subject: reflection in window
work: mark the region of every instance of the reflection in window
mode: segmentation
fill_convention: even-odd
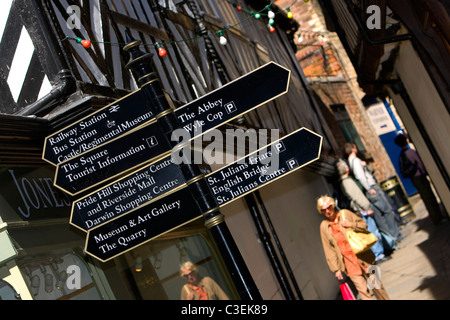
[[[7,282],[4,280],[0,280],[0,300],[21,300],[20,294]]]
[[[72,250],[66,250],[62,251],[54,251],[45,254],[26,257],[17,262],[30,291],[36,300],[93,300],[100,299],[99,294],[91,277],[91,273],[81,257]]]
[[[217,255],[211,241],[206,238],[202,235],[197,235],[167,240],[154,240],[150,244],[137,248],[132,251],[125,254],[122,262],[128,265],[127,269],[131,274],[136,284],[134,288],[138,299],[151,300],[178,300],[180,299],[183,286],[187,283],[187,279],[181,276],[180,271],[180,267],[184,262],[189,261],[195,264],[198,268],[199,273],[212,279],[220,286],[228,297],[232,299],[239,299],[235,291],[228,273],[222,264],[220,259]]]
[[[213,279],[208,276],[204,276],[196,265],[189,261],[183,263],[180,269],[181,276],[185,278],[187,283],[182,287],[181,294],[181,300],[229,300],[229,298],[223,290]]]

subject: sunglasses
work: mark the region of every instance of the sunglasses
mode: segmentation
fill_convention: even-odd
[[[329,206],[325,208],[320,210],[322,214],[323,213],[326,213],[327,210],[331,210],[335,207],[333,206],[335,205],[331,204]]]
[[[185,278],[187,278],[192,275],[195,274],[195,271],[193,270],[188,273],[181,275]]]

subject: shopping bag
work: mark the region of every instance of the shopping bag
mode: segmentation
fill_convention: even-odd
[[[355,300],[355,297],[352,291],[347,282],[344,282],[340,284],[340,289],[342,294],[343,300]]]

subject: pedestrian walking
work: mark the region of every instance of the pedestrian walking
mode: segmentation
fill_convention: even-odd
[[[399,231],[399,226],[396,220],[396,214],[389,201],[388,197],[382,189],[378,185],[376,180],[366,167],[366,163],[357,157],[357,149],[355,143],[345,143],[344,151],[348,156],[348,161],[349,167],[353,175],[361,185],[367,198],[381,213],[385,223],[377,222],[379,228],[385,227],[388,234],[397,242],[403,239],[403,235]]]
[[[320,223],[320,234],[324,252],[327,263],[331,272],[333,272],[337,280],[343,280],[345,275],[349,277],[355,286],[360,295],[361,300],[372,300],[368,285],[368,281],[373,279],[368,273],[371,266],[375,261],[375,257],[372,251],[368,250],[358,254],[354,253],[346,237],[346,229],[350,228],[358,232],[367,232],[367,225],[365,221],[349,210],[343,209],[338,211],[335,206],[335,202],[333,198],[328,196],[321,196],[317,201],[317,209],[319,213],[324,215],[325,219]],[[373,292],[377,300],[390,300],[380,279],[376,287],[373,287]],[[345,214],[345,220],[342,218]]]
[[[350,200],[349,209],[361,216],[366,222],[368,231],[372,233],[377,237],[378,242],[370,248],[375,255],[377,264],[390,259],[387,255],[386,257],[383,242],[383,237],[376,222],[375,216],[384,223],[382,215],[377,208],[372,205],[358,185],[350,175],[350,171],[346,162],[342,160],[337,162],[336,167],[338,173],[340,177],[340,187],[343,194]],[[396,248],[388,247],[389,251],[391,252]],[[385,245],[388,246],[387,242]]]
[[[432,189],[424,166],[417,152],[409,147],[407,138],[405,134],[400,134],[394,140],[395,144],[402,148],[400,155],[399,162],[400,172],[404,178],[409,178],[419,193],[424,203],[429,215],[429,217],[435,225],[448,220],[448,215],[442,212],[435,195]]]

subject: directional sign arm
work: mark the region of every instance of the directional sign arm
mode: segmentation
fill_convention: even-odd
[[[181,127],[187,131],[193,138],[234,119],[288,92],[291,71],[273,62],[271,62],[243,76],[176,110],[175,112]]]
[[[215,198],[218,205],[222,206],[266,185],[290,173],[303,167],[319,158],[322,144],[322,137],[307,129],[303,128],[229,165],[206,176],[212,194]]]
[[[152,120],[154,116],[150,109],[145,97],[141,90],[137,90],[89,115],[50,135],[45,140],[42,159],[55,166],[59,163],[67,160],[91,149],[101,144],[112,140]]]
[[[158,123],[155,122],[114,140],[81,154],[66,161],[58,164],[55,176],[55,186],[72,195],[74,195],[107,181],[127,171],[129,171],[151,161],[156,161],[158,157],[166,155],[171,150],[171,146],[164,135]]]
[[[307,129],[303,128],[229,165],[206,176],[207,181],[218,205],[222,206],[266,185],[318,159],[320,155],[322,137]],[[115,218],[108,222],[89,229],[85,249],[87,253],[102,261],[107,261],[127,251],[135,248],[161,235],[200,217],[202,213],[193,199],[191,192],[188,187],[183,187],[179,190]],[[270,171],[270,162],[265,162],[265,159],[269,159],[272,152],[276,153],[279,165]]]
[[[79,228],[86,231],[96,226],[107,222],[118,216],[126,213],[138,207],[156,199],[173,190],[185,184],[185,180],[177,165],[173,163],[171,155],[154,163],[145,166],[91,193],[84,197],[73,202],[70,223]]]
[[[55,186],[72,195],[80,193],[86,190],[127,171],[154,160],[172,149],[172,143],[165,135],[158,122],[154,123],[150,122],[144,126],[140,126],[137,130],[122,135],[85,151],[84,147],[80,149],[67,160],[58,163],[55,181]],[[247,74],[175,111],[182,130],[190,134],[191,139],[223,124],[287,92],[290,76],[289,70],[271,62]],[[94,126],[100,122],[102,128],[109,126],[106,115],[92,117],[88,120],[97,119],[97,123],[89,122],[96,133],[101,129]],[[126,99],[137,99],[139,91],[133,95],[131,95]],[[75,129],[83,123],[75,123]],[[149,145],[153,140],[158,142],[154,145]],[[80,131],[73,129],[73,133]],[[90,132],[94,136],[94,131]],[[126,157],[126,161],[121,160]],[[46,141],[55,141],[50,139]]]
[[[109,260],[125,252],[133,249],[159,236],[198,218],[201,217],[201,213],[196,205],[188,188],[184,188],[179,191],[169,195],[148,205],[140,207],[105,224],[99,226],[88,231],[86,242],[85,251],[89,254],[104,262]]]

